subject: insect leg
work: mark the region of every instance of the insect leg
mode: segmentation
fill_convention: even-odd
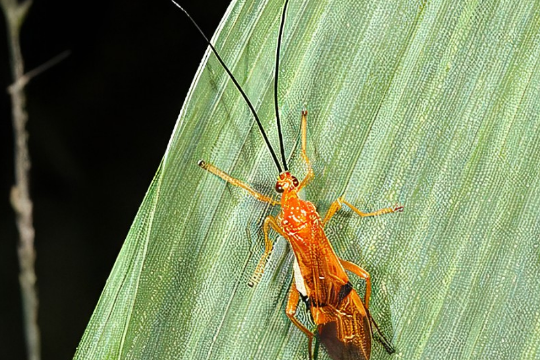
[[[402,212],[403,210],[403,206],[395,206],[381,209],[374,212],[366,213],[361,211],[345,200],[343,196],[333,202],[327,212],[323,221],[323,226],[329,221],[338,210],[340,210],[343,204],[347,205],[349,207],[356,213],[362,217],[366,217],[382,215],[387,213]]]
[[[248,284],[248,286],[252,287],[259,283],[261,279],[264,272],[264,268],[267,260],[272,250],[273,246],[272,242],[269,237],[269,227],[271,227],[282,236],[287,237],[283,231],[278,224],[277,220],[272,216],[267,216],[264,222],[263,229],[265,237],[265,250],[262,256],[259,261],[257,266]]]
[[[367,314],[371,323],[376,330],[377,334],[378,334],[378,338],[377,338],[385,348],[386,351],[390,354],[391,354],[395,352],[395,350],[393,346],[389,340],[385,337],[377,324],[371,315],[368,309],[366,307]]]
[[[371,285],[370,276],[368,272],[357,265],[351,262],[339,258],[339,260],[344,269],[353,273],[365,280],[366,282],[364,301],[365,308],[368,309],[369,305],[369,301],[371,292]]]
[[[342,197],[341,198],[342,202],[352,209],[355,212],[360,216],[363,217],[376,216],[386,214],[388,213],[401,212],[403,211],[403,206],[395,206],[381,209],[373,212],[367,213],[365,213],[361,211],[348,202]]]
[[[286,310],[286,314],[293,324],[301,330],[308,338],[308,345],[309,359],[312,360],[312,341],[314,334],[310,331],[301,323],[295,318],[296,311],[298,306],[299,298],[299,293],[297,290],[294,277],[292,283],[290,290]]]
[[[234,178],[229,175],[223,171],[212,165],[202,160],[199,160],[198,165],[202,168],[217,176],[233,185],[237,186],[247,191],[254,197],[258,200],[268,203],[272,205],[276,205],[280,203],[279,202],[271,198],[260,193],[253,189],[247,184],[240,180]]]
[[[327,212],[323,221],[323,227],[325,226],[328,221],[332,218],[340,208],[341,210],[343,197],[340,197],[331,204]]]
[[[304,187],[313,179],[314,175],[313,168],[312,170],[311,164],[306,152],[307,136],[307,110],[303,110],[302,113],[301,127],[302,147],[302,157],[306,164],[308,169],[308,171],[305,177],[299,185],[298,190],[302,189]]]
[[[371,315],[368,309],[369,305],[369,301],[371,290],[371,285],[370,276],[368,272],[355,264],[342,259],[339,259],[343,267],[347,270],[353,273],[362,278],[366,281],[366,290],[364,299],[364,303],[367,314],[369,319],[371,323],[378,333],[379,339],[378,339],[390,354],[395,351],[389,340],[385,337],[377,324]]]

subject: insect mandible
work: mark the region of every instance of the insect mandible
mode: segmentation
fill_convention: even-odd
[[[286,315],[297,328],[307,336],[309,360],[313,359],[312,344],[315,335],[333,360],[366,360],[370,358],[373,329],[377,330],[381,343],[390,354],[394,349],[388,340],[383,336],[368,310],[371,291],[370,275],[367,271],[356,265],[337,256],[324,231],[325,225],[344,204],[361,217],[374,216],[403,211],[403,206],[395,206],[368,213],[364,213],[351,204],[342,196],[332,203],[322,220],[314,204],[300,198],[298,193],[315,177],[306,151],[307,135],[307,110],[301,110],[301,155],[307,168],[307,174],[301,182],[289,172],[285,156],[277,96],[280,48],[287,8],[289,0],[285,1],[281,18],[276,55],[274,90],[274,100],[276,120],[280,144],[281,164],[269,141],[254,107],[241,87],[214,47],[197,24],[184,8],[173,0],[174,4],[184,12],[203,37],[246,102],[254,117],[263,138],[277,168],[278,174],[275,190],[281,197],[280,201],[260,193],[244,182],[233,177],[214,166],[202,160],[198,161],[199,166],[229,183],[245,190],[258,200],[274,206],[280,206],[282,211],[276,216],[267,216],[263,224],[265,247],[264,252],[249,283],[252,288],[260,281],[273,246],[269,233],[271,229],[289,241],[294,254],[294,274],[286,308]],[[305,301],[316,328],[316,334],[310,330],[295,317],[300,298]],[[351,272],[365,280],[365,292],[363,302],[351,283],[346,271]]]

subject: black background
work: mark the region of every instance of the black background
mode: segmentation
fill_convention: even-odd
[[[34,1],[22,31],[22,50],[27,72],[66,50],[71,50],[71,56],[53,68],[33,79],[27,87],[31,162],[31,191],[34,202],[34,223],[36,231],[37,271],[40,302],[39,323],[42,332],[42,359],[71,359],[80,340],[133,219],[163,155],[180,109],[206,46],[181,11],[168,1],[120,1],[86,2],[62,0]],[[10,99],[2,89],[0,99],[0,358],[5,359],[25,359],[16,249],[18,236],[13,213],[9,203],[9,191],[13,181],[13,145]],[[228,0],[196,2],[182,1],[208,35],[212,35],[225,11]],[[11,83],[4,17],[0,21],[0,88],[5,89]]]

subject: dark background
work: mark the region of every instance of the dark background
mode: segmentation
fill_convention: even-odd
[[[206,46],[183,14],[168,1],[122,1],[83,2],[67,0],[34,1],[22,30],[22,50],[27,72],[66,50],[72,54],[61,63],[33,79],[27,87],[31,162],[31,191],[34,202],[34,225],[36,230],[37,270],[40,303],[39,324],[41,330],[43,359],[71,359],[80,340],[133,219],[163,155],[181,107]],[[0,98],[0,359],[25,359],[25,349],[18,278],[17,243],[18,236],[13,213],[9,203],[9,191],[13,181],[13,143],[10,99],[3,89]],[[184,4],[208,35],[212,35],[227,7],[229,0],[195,2],[184,0]],[[11,82],[4,17],[0,16],[0,88],[5,89]]]

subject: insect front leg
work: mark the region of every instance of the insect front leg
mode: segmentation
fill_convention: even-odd
[[[285,233],[283,231],[279,225],[276,219],[272,216],[267,216],[264,222],[263,228],[265,239],[265,250],[262,256],[259,261],[257,266],[247,286],[253,287],[260,282],[261,279],[264,272],[264,268],[267,260],[273,248],[273,244],[269,237],[269,233],[270,227],[280,234],[281,236],[286,237]]]
[[[249,192],[249,194],[256,198],[256,199],[276,206],[279,202],[267,196],[260,193],[253,189],[247,184],[242,181],[232,177],[223,171],[212,165],[202,160],[199,160],[198,165],[205,170],[219,177],[229,183],[233,185],[241,188]]]
[[[299,299],[299,293],[296,287],[294,276],[293,279],[289,294],[286,310],[286,314],[293,324],[301,330],[308,338],[308,347],[309,359],[312,360],[312,342],[314,335],[311,331],[306,328],[302,323],[296,319],[295,315],[297,310]]]
[[[323,221],[323,226],[334,216],[337,211],[341,209],[342,205],[345,204],[361,217],[368,217],[403,211],[403,206],[395,206],[381,209],[373,212],[367,213],[361,211],[345,200],[343,196],[336,200],[331,204],[329,209],[327,212]]]
[[[306,152],[307,140],[307,110],[303,110],[302,113],[301,127],[302,147],[302,157],[308,169],[308,171],[305,177],[299,185],[298,190],[299,190],[306,186],[314,177],[314,173],[309,159]]]

